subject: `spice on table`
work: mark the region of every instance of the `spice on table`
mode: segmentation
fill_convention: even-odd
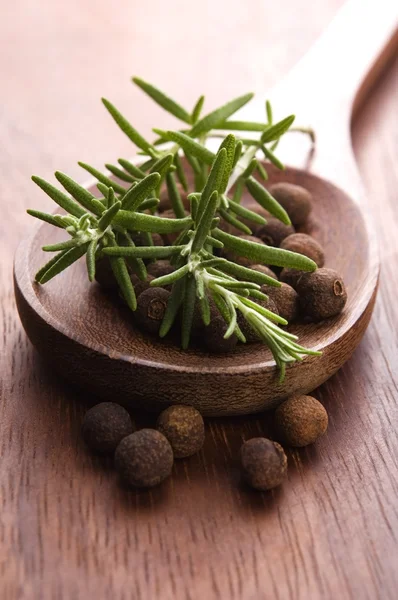
[[[160,414],[157,423],[157,428],[168,440],[172,447],[175,458],[181,458],[188,457],[198,452],[203,446],[205,434],[204,427],[204,422],[202,417],[198,410],[191,406],[181,405],[175,405],[169,407]]]
[[[224,336],[228,327],[222,317],[213,318],[210,323],[203,331],[203,342],[206,349],[211,353],[221,354],[231,352],[235,347],[237,343],[237,338],[235,334],[232,334],[229,338],[225,339]]]
[[[306,273],[301,276],[296,285],[296,290],[299,296],[300,307],[304,315],[314,321],[318,321],[335,316],[343,310],[347,300],[347,294],[344,282],[342,278],[334,269],[322,268],[312,273]]]
[[[310,192],[301,186],[285,182],[280,182],[271,186],[269,191],[272,195],[287,212],[294,226],[299,226],[304,224],[308,218],[312,208],[312,196]]]
[[[269,296],[276,306],[278,314],[290,323],[296,320],[299,312],[299,298],[297,292],[289,285],[282,282],[280,287],[275,287],[267,285],[262,285],[261,291]]]
[[[133,432],[133,425],[129,413],[123,407],[116,403],[110,402],[104,402],[96,405],[87,411],[84,417],[82,425],[82,433],[85,443],[94,451],[105,454],[113,453],[121,440]]]
[[[137,323],[142,329],[151,333],[158,333],[161,324],[165,313],[170,292],[162,288],[157,287],[153,287],[147,289],[141,293],[137,299],[137,309],[135,313],[135,318]]]
[[[242,445],[240,454],[242,473],[244,479],[253,488],[261,491],[270,490],[280,485],[283,481],[287,472],[287,457],[282,447],[277,443],[265,438],[254,438],[247,441]]]
[[[314,443],[318,438],[326,432],[328,424],[328,416],[326,411],[322,404],[312,396],[303,395],[289,398],[276,409],[275,416],[275,424],[282,441],[290,446],[301,447]]]
[[[154,429],[142,429],[124,438],[117,447],[115,454],[115,466],[122,479],[126,484],[137,487],[152,487],[159,484],[171,474],[173,463],[173,451],[171,445],[163,434]]]
[[[295,233],[294,227],[283,223],[278,219],[273,217],[269,217],[267,223],[256,229],[256,236],[262,240],[266,245],[272,246],[279,247],[283,240],[287,237]]]
[[[280,246],[283,249],[302,254],[313,260],[317,265],[319,267],[323,267],[325,260],[324,250],[320,244],[312,237],[306,234],[298,233],[291,235],[284,239]]]
[[[278,278],[275,272],[269,267],[265,265],[257,264],[255,265],[251,265],[251,269],[264,274],[277,280]]]

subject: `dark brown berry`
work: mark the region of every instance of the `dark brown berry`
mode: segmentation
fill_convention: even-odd
[[[253,261],[250,259],[236,254],[232,251],[228,249],[223,249],[222,254],[225,258],[242,266],[249,267],[253,264]],[[255,243],[264,244],[260,238],[250,235],[239,235],[239,238],[247,240]]]
[[[98,284],[104,289],[110,290],[118,288],[118,284],[113,272],[109,258],[107,256],[103,256],[96,261],[95,270],[95,279]]]
[[[303,187],[289,183],[281,182],[271,186],[269,190],[272,195],[287,212],[294,226],[299,226],[304,224],[308,218],[312,208],[312,196],[310,192]]]
[[[287,458],[282,447],[277,443],[265,438],[254,438],[247,441],[242,445],[240,454],[241,458],[242,475],[246,482],[252,487],[257,490],[263,491],[270,490],[280,485],[283,481],[287,472]]]
[[[136,233],[133,237],[133,239],[134,243],[138,246],[148,246],[148,242],[147,237],[144,233]],[[152,233],[151,235],[153,244],[151,245],[156,246],[164,246],[164,242],[162,237],[160,234],[156,233]]]
[[[283,240],[290,235],[295,233],[293,226],[284,224],[278,218],[271,217],[266,224],[256,229],[256,236],[260,238],[265,244],[270,246],[279,247]]]
[[[177,238],[179,234],[179,232],[174,232],[176,233],[163,234],[163,238],[166,244],[169,245],[175,244],[174,243]],[[176,219],[176,215],[172,209],[167,209],[167,210],[161,213],[160,215],[163,219],[164,218]],[[184,212],[186,217],[190,213],[186,210]]]
[[[147,271],[152,277],[156,278],[172,273],[176,268],[167,260],[156,260],[156,261],[147,265]]]
[[[324,250],[320,244],[312,237],[306,234],[296,233],[288,236],[281,244],[279,248],[302,254],[313,260],[317,265],[319,267],[323,267],[325,260]]]
[[[282,441],[291,446],[298,447],[302,447],[313,443],[322,435],[326,432],[328,424],[328,416],[326,410],[320,402],[311,396],[302,395],[302,396],[291,397],[280,405],[275,412],[275,424]]]
[[[82,433],[85,443],[94,451],[105,454],[113,453],[121,440],[133,432],[133,425],[129,414],[121,405],[111,402],[103,402],[93,407],[87,411],[84,417],[82,425]]]
[[[159,213],[164,213],[165,211],[172,210],[172,206],[169,197],[168,191],[166,185],[161,191],[160,196],[160,201],[158,207]],[[189,209],[189,201],[187,197],[187,193],[179,182],[177,182],[177,187],[180,194],[181,198],[184,208]]]
[[[162,288],[155,287],[142,291],[137,300],[137,309],[135,313],[134,312],[137,324],[144,330],[151,333],[158,333],[165,313],[170,292]]]
[[[276,287],[268,285],[262,285],[261,291],[269,296],[269,298],[273,300],[277,308],[279,315],[290,323],[295,321],[298,315],[299,307],[299,300],[297,292],[292,287],[287,284],[282,282],[280,287]]]
[[[246,339],[246,343],[260,342],[261,338],[258,334],[248,322],[240,311],[237,311],[237,323]],[[276,303],[270,298],[267,300],[255,300],[258,305],[278,315],[278,309]]]
[[[299,279],[296,285],[296,290],[299,296],[299,301],[301,309],[304,315],[314,321],[319,321],[339,314],[343,309],[347,300],[347,292],[342,278],[334,269],[323,268],[310,273],[304,273]]]
[[[278,278],[274,271],[269,267],[265,265],[259,264],[255,264],[257,265],[251,265],[251,269],[264,274],[272,278],[277,280]]]
[[[122,440],[118,446],[115,453],[115,467],[124,482],[128,485],[138,487],[152,487],[159,484],[171,474],[173,463],[173,451],[170,444],[163,434],[154,429],[143,429],[130,435]]]
[[[280,281],[285,283],[289,285],[294,289],[296,289],[296,287],[297,283],[300,278],[305,272],[305,271],[298,270],[290,268],[283,268],[280,274]]]
[[[181,458],[188,457],[198,452],[203,446],[205,434],[203,418],[199,412],[191,406],[176,405],[168,408],[161,413],[157,422],[157,428],[168,440],[172,447],[175,458]]]
[[[207,350],[212,353],[221,354],[231,352],[235,347],[237,343],[237,338],[235,334],[232,334],[228,339],[224,339],[224,335],[227,330],[227,325],[221,316],[212,319],[210,323],[203,331],[203,342]]]
[[[154,278],[153,276],[148,274],[146,280],[141,280],[137,275],[133,274],[130,277],[130,278],[134,287],[134,289],[137,299],[140,295],[140,294],[150,288],[150,283]]]

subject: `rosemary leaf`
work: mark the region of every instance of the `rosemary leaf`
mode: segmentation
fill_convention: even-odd
[[[180,279],[173,285],[170,297],[169,297],[164,317],[159,331],[159,335],[161,338],[165,337],[171,328],[174,322],[183,301],[185,284],[185,278]]]
[[[104,232],[111,223],[114,218],[120,209],[123,204],[119,201],[111,205],[109,209],[104,212],[98,223],[98,227],[99,231]]]
[[[177,177],[185,192],[189,191],[188,190],[188,183],[186,178],[185,171],[182,165],[178,152],[174,155],[174,164],[176,167],[176,173]]]
[[[269,127],[271,124],[272,126],[273,120],[273,113],[271,104],[269,100],[266,100],[266,113]]]
[[[154,151],[154,149],[149,142],[146,141],[138,132],[117,109],[114,105],[104,98],[102,98],[102,102],[115,121],[119,127],[134,144],[141,149],[149,154]]]
[[[250,162],[249,164],[243,172],[241,176],[242,179],[245,180],[249,178],[252,174],[255,169],[256,169],[258,162],[256,158],[253,158]]]
[[[263,180],[268,180],[268,175],[266,170],[262,164],[260,163],[262,162],[258,162],[257,165],[257,170],[260,176]]]
[[[42,285],[43,284],[49,281],[54,277],[74,263],[86,253],[88,246],[90,242],[71,249],[62,254],[57,261],[50,266],[40,278],[39,281]]]
[[[202,192],[197,215],[197,220],[200,220],[204,212],[211,195],[215,191],[219,192],[223,181],[223,177],[227,156],[227,151],[225,148],[221,148],[217,153],[213,163],[205,185]]]
[[[252,177],[249,177],[246,181],[246,185],[248,190],[253,197],[262,207],[270,212],[274,216],[287,225],[291,225],[291,222],[287,212],[259,182]]]
[[[244,256],[250,259],[255,263],[261,264],[268,264],[276,266],[293,268],[299,270],[312,271],[316,270],[317,266],[315,262],[303,255],[286,250],[280,249],[249,241],[242,238],[239,238],[215,228],[212,235],[223,242],[225,246],[240,256]]]
[[[220,208],[219,213],[223,219],[237,229],[248,235],[251,235],[252,233],[251,229],[247,226],[225,210]]]
[[[223,243],[209,235],[206,237],[205,244],[208,245],[209,245],[213,247],[222,249],[224,247]]]
[[[221,121],[214,126],[213,125],[213,129],[218,130],[246,131],[253,131],[264,132],[267,126],[263,123],[256,122],[240,121]]]
[[[213,266],[217,265],[220,270],[239,279],[244,279],[261,285],[266,284],[275,287],[281,287],[281,283],[277,280],[267,275],[249,268],[234,263],[223,258],[212,259],[217,262],[211,261]],[[209,264],[206,260],[206,266]]]
[[[96,268],[95,267],[96,259],[95,254],[96,256],[97,240],[95,239],[90,242],[90,243],[87,249],[86,257],[86,261],[88,276],[90,282],[94,281],[95,277],[95,272]]]
[[[266,225],[267,221],[264,217],[257,213],[245,207],[238,203],[233,200],[229,199],[229,206],[230,210],[239,216],[245,218],[254,222],[261,225]]]
[[[157,160],[150,169],[150,173],[158,172],[162,180],[166,174],[170,170],[171,166],[174,170],[174,165],[172,165],[174,158],[173,154],[169,153]]]
[[[141,179],[145,177],[145,174],[140,168],[129,161],[125,159],[119,157],[118,162],[122,167],[122,168],[135,178]]]
[[[169,285],[174,283],[186,275],[189,271],[189,266],[190,265],[186,264],[181,267],[173,272],[157,278],[150,282],[150,286],[155,286],[153,287]]]
[[[198,226],[196,230],[191,249],[192,253],[198,252],[204,245],[209,234],[213,218],[217,207],[218,197],[218,193],[215,189],[211,195],[200,220]],[[226,153],[224,148],[220,154],[224,152],[224,158]]]
[[[177,218],[185,218],[185,211],[178,188],[176,184],[175,178],[173,173],[166,173],[166,182],[169,199],[173,210]]]
[[[216,124],[225,120],[246,104],[252,99],[253,95],[254,94],[250,93],[237,98],[229,102],[208,114],[196,123],[189,134],[193,137],[197,137],[204,133],[206,133],[213,129]]]
[[[65,229],[68,225],[62,222],[62,215],[53,215],[32,209],[28,209],[27,212],[29,215],[48,223],[56,227]]]
[[[115,166],[109,163],[106,163],[105,166],[108,171],[121,180],[130,183],[136,181],[136,178]]]
[[[234,156],[232,167],[234,169],[241,156],[243,147],[243,144],[241,140],[237,140],[236,142]]]
[[[177,118],[189,124],[192,124],[192,117],[187,111],[176,102],[161,91],[145,81],[137,77],[133,77],[131,80],[165,110]]]
[[[67,250],[81,246],[83,242],[77,238],[73,238],[68,240],[51,245],[46,245],[42,247],[42,250],[46,252],[58,252],[63,250]]]
[[[261,143],[264,144],[279,139],[291,126],[295,119],[295,115],[291,115],[273,125],[267,128],[264,132],[261,137]]]
[[[74,216],[79,218],[85,214],[86,214],[86,211],[70,197],[59,190],[54,186],[45,180],[41,178],[36,176],[32,176],[32,181],[38,185],[52,200],[67,212]]]
[[[185,280],[185,292],[184,296],[182,317],[181,326],[181,345],[184,350],[188,348],[191,334],[192,325],[196,299],[196,283],[194,275],[188,275]]]
[[[221,182],[218,192],[223,195],[227,187],[230,175],[233,168],[235,153],[235,135],[229,134],[222,142],[219,149],[225,148],[227,153]]]
[[[203,96],[200,96],[193,109],[191,116],[191,123],[196,124],[198,120],[202,110],[205,99],[205,95],[201,95]]]
[[[233,196],[233,200],[236,204],[240,204],[242,197],[245,184],[243,180],[239,178],[237,181],[234,192]]]
[[[99,181],[104,184],[114,189],[116,193],[122,194],[126,194],[127,189],[114,181],[95,168],[83,162],[79,161],[78,163],[80,167],[81,167],[95,177]]]
[[[35,276],[35,281],[39,283],[41,279],[46,272],[57,263],[60,258],[68,252],[68,250],[65,250],[60,252],[52,258],[44,265],[38,270]]]
[[[173,255],[179,254],[185,246],[136,246],[132,247],[120,246],[113,246],[111,247],[103,248],[103,253],[110,256],[129,257],[148,259],[152,258],[157,259],[168,258]]]
[[[161,178],[160,173],[151,173],[141,180],[133,187],[128,190],[122,200],[122,207],[123,211],[135,211],[142,202],[147,198],[148,194],[158,186]]]
[[[116,224],[134,231],[148,231],[152,233],[168,234],[178,232],[192,224],[192,220],[189,216],[182,219],[171,219],[150,215],[143,213],[131,213],[130,211],[120,210],[115,219]]]
[[[150,210],[156,208],[159,204],[159,199],[157,198],[147,198],[149,199],[143,201],[139,206],[138,209],[142,212],[146,210]]]
[[[273,163],[277,168],[281,170],[285,170],[285,167],[281,161],[275,156],[273,152],[266,147],[266,146],[262,145],[261,149],[264,153],[265,157],[269,159],[271,163]]]
[[[134,311],[136,310],[137,304],[136,296],[125,260],[121,257],[110,256],[111,267],[119,286],[125,300],[130,309]]]
[[[174,142],[180,145],[182,149],[203,162],[210,165],[213,162],[215,154],[203,146],[184,133],[176,131],[165,131],[157,129],[153,129],[153,131],[167,140]]]

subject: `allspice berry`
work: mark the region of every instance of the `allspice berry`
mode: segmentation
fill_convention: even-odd
[[[163,234],[163,238],[166,244],[166,245],[170,245],[174,244],[174,243],[177,238],[179,234],[179,232],[175,232],[173,233]],[[168,209],[160,213],[161,218],[166,218],[175,219],[177,218],[173,210],[172,209]],[[187,215],[188,217],[189,213],[186,209],[184,212],[186,217]]]
[[[207,351],[211,353],[220,354],[231,352],[235,347],[237,343],[237,338],[235,334],[232,334],[228,339],[224,339],[224,335],[227,330],[227,325],[223,318],[220,316],[211,320],[210,324],[204,328],[203,333],[202,340]]]
[[[96,405],[87,411],[84,417],[82,425],[82,433],[85,443],[93,450],[100,453],[107,454],[113,453],[121,440],[133,432],[133,425],[129,413],[121,405],[111,402],[103,402]]]
[[[133,239],[134,243],[138,246],[148,246],[148,244],[147,237],[142,233],[135,233],[137,234],[133,235]],[[160,234],[156,233],[151,233],[152,241],[154,246],[164,246],[164,242],[162,237]]]
[[[138,298],[140,294],[150,288],[150,283],[154,278],[153,276],[148,274],[146,279],[145,280],[141,280],[137,275],[133,274],[131,274],[130,278],[133,285],[136,296]]]
[[[246,343],[250,343],[262,341],[257,332],[245,318],[243,314],[239,311],[237,311],[237,323],[246,339]],[[279,314],[277,306],[273,299],[269,298],[266,300],[255,300],[256,303],[270,311],[278,315]]]
[[[297,292],[289,285],[282,282],[280,287],[275,287],[268,285],[262,285],[261,291],[269,296],[269,298],[275,303],[279,315],[285,319],[290,323],[295,321],[297,318],[299,310],[299,298]]]
[[[317,265],[319,267],[323,267],[325,260],[324,250],[320,244],[312,237],[306,234],[298,233],[291,235],[284,239],[279,248],[302,254],[313,260]]]
[[[251,259],[235,254],[232,250],[223,249],[222,254],[225,258],[242,266],[250,267],[252,263]],[[244,239],[256,243],[263,244],[263,241],[259,238],[255,236],[245,234],[237,236],[241,239]]]
[[[157,428],[168,440],[172,447],[175,458],[181,458],[188,457],[198,452],[203,446],[205,436],[204,423],[202,416],[193,406],[175,405],[169,407],[160,414],[157,423]]]
[[[277,218],[272,217],[268,219],[267,224],[263,225],[256,230],[256,236],[260,238],[265,244],[270,246],[279,247],[283,240],[290,235],[295,233],[293,226],[284,224]]]
[[[118,284],[113,272],[109,258],[107,256],[103,256],[96,261],[95,270],[95,280],[103,289],[107,290],[118,289]]]
[[[280,485],[283,481],[287,472],[287,457],[282,447],[277,443],[265,438],[254,438],[247,441],[242,445],[240,454],[242,473],[244,479],[250,486],[257,490],[263,491],[270,490]]]
[[[290,446],[301,447],[314,443],[318,438],[326,432],[328,424],[328,416],[326,410],[320,402],[311,396],[303,395],[289,398],[278,407],[275,413],[275,424],[282,441]]]
[[[289,285],[294,289],[296,289],[296,286],[301,276],[306,272],[304,271],[286,267],[282,269],[279,277],[281,282],[283,282]]]
[[[137,297],[137,309],[134,314],[138,325],[144,330],[151,333],[158,333],[165,313],[170,293],[170,292],[162,288],[156,287],[146,289]]]
[[[305,316],[314,321],[320,321],[327,318],[335,316],[343,310],[347,300],[347,294],[344,282],[342,278],[334,269],[322,268],[310,273],[304,273],[299,279],[296,285],[296,290],[299,296],[299,301],[302,312]]]
[[[148,274],[149,274],[155,278],[170,274],[170,273],[174,272],[175,268],[168,260],[161,259],[147,265],[147,270]]]
[[[312,195],[308,190],[300,186],[285,182],[280,182],[271,186],[269,190],[272,195],[287,212],[294,226],[299,226],[304,224],[308,218],[312,208]]]
[[[278,278],[274,271],[269,267],[265,265],[259,264],[255,264],[257,265],[251,265],[251,269],[264,274],[277,280]]]
[[[138,487],[152,487],[159,484],[167,478],[171,473],[173,462],[173,451],[171,445],[163,434],[154,429],[142,429],[124,438],[117,447],[115,454],[115,467],[124,482],[128,485]]]

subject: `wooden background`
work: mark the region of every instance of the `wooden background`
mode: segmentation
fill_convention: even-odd
[[[104,162],[132,152],[128,141],[115,129],[98,99],[105,94],[147,131],[150,124],[167,125],[167,118],[128,83],[130,74],[138,74],[177,94],[190,107],[204,89],[210,106],[251,89],[274,84],[309,47],[342,4],[342,0],[287,0],[283,5],[263,0],[249,2],[202,0],[199,14],[191,2],[154,0],[149,4],[128,0],[111,3],[101,0],[39,0],[16,0],[1,11],[0,34],[1,101],[0,106],[0,398],[0,596],[2,600],[171,599],[312,599],[325,598],[396,599],[398,583],[397,432],[398,412],[398,314],[397,291],[398,155],[398,61],[384,75],[354,123],[353,138],[358,161],[371,198],[383,262],[381,287],[372,323],[353,359],[316,394],[330,413],[329,433],[316,446],[289,454],[289,478],[281,489],[269,494],[252,493],[240,485],[236,459],[242,440],[268,431],[265,417],[209,422],[204,453],[176,465],[172,479],[153,492],[127,492],[119,486],[110,462],[91,457],[78,435],[83,411],[81,395],[53,376],[35,353],[22,330],[15,307],[12,286],[12,259],[17,244],[33,224],[23,211],[28,207],[51,209],[50,201],[28,180],[32,172],[49,179],[56,168],[85,181],[75,161],[84,159],[99,167]]]

